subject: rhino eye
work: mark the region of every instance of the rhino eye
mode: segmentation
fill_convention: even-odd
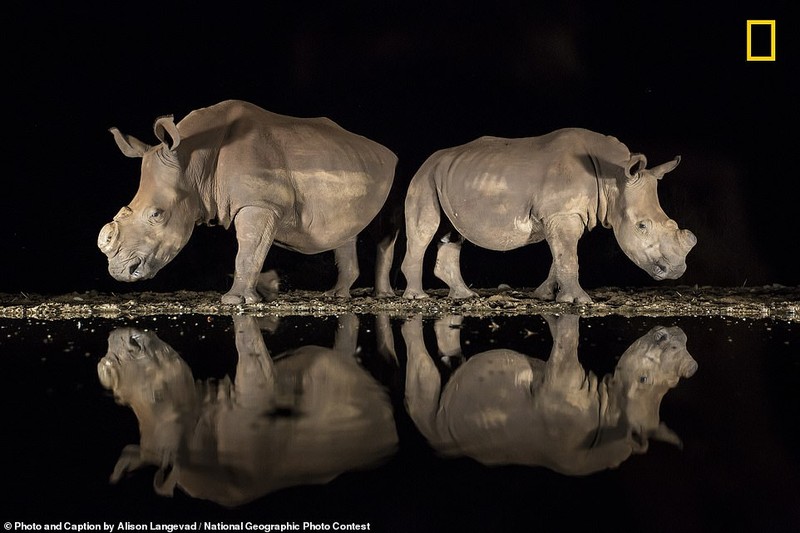
[[[155,223],[159,223],[163,221],[164,217],[164,209],[154,208],[149,211],[148,217],[149,221]]]
[[[641,220],[636,223],[636,230],[642,233],[645,234],[649,231],[651,225],[651,221],[649,220]]]
[[[643,375],[639,377],[639,383],[644,384],[648,382],[648,377],[645,375]]]

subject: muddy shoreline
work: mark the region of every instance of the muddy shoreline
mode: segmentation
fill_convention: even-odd
[[[0,294],[0,318],[54,320],[88,317],[105,317],[110,318],[161,315],[183,315],[187,314],[220,315],[244,314],[286,316],[292,315],[327,316],[345,313],[368,314],[385,314],[395,317],[415,315],[434,317],[450,314],[481,317],[492,316],[535,315],[545,313],[572,313],[584,316],[620,315],[625,316],[723,316],[753,318],[770,318],[794,322],[800,321],[800,287],[771,286],[736,288],[685,286],[642,288],[600,288],[588,291],[594,302],[590,304],[574,304],[547,302],[533,298],[533,289],[477,289],[479,297],[465,300],[450,300],[445,289],[429,291],[430,299],[406,300],[399,297],[379,299],[371,297],[369,289],[354,289],[350,299],[324,297],[321,292],[307,291],[279,292],[262,303],[245,305],[224,305],[220,303],[220,293],[183,291],[165,293],[157,292],[101,293],[95,291],[54,295],[42,295],[30,293]]]

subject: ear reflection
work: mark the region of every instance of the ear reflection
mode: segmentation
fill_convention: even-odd
[[[98,375],[103,386],[113,391],[116,401],[133,409],[139,423],[140,443],[125,447],[110,479],[116,483],[131,471],[148,465],[157,467],[153,486],[160,495],[172,495],[176,487],[195,498],[207,499],[225,506],[238,506],[285,487],[328,482],[344,472],[376,466],[394,454],[398,441],[389,394],[356,360],[359,321],[355,315],[340,316],[334,347],[303,346],[272,358],[255,316],[233,316],[238,361],[233,380],[195,380],[192,371],[179,354],[154,333],[124,327],[109,333],[108,352],[98,365]],[[276,324],[263,324],[274,329]]]
[[[418,317],[407,320],[401,328],[407,349],[405,402],[409,414],[418,428],[435,450],[445,456],[468,456],[484,464],[515,464],[544,467],[568,475],[583,475],[618,466],[634,453],[645,453],[651,437],[680,445],[680,439],[659,418],[660,403],[666,392],[676,385],[681,377],[690,377],[698,367],[686,348],[686,335],[678,328],[656,327],[634,342],[623,354],[613,373],[601,378],[583,368],[578,359],[579,317],[572,315],[544,316],[553,339],[552,351],[546,361],[508,349],[493,349],[466,358],[445,381],[427,349],[423,334],[423,320]],[[438,352],[445,362],[462,357],[459,340],[461,317],[447,317],[434,323]]]

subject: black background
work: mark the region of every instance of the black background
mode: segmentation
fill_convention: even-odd
[[[98,231],[136,192],[139,162],[122,156],[107,129],[113,126],[152,144],[155,117],[172,113],[178,121],[191,110],[231,98],[248,100],[272,111],[295,116],[325,116],[392,149],[400,158],[397,179],[405,183],[426,157],[436,150],[487,135],[514,137],[539,135],[561,127],[580,126],[615,136],[654,165],[681,154],[682,164],[660,183],[660,201],[666,213],[697,235],[699,242],[688,258],[688,270],[681,279],[661,283],[731,286],[772,284],[797,285],[800,279],[796,261],[797,179],[797,20],[788,15],[788,2],[729,2],[720,7],[701,2],[642,2],[633,7],[585,0],[570,2],[345,2],[181,3],[33,3],[6,9],[4,56],[6,123],[4,188],[0,200],[3,215],[0,292],[113,291],[199,289],[227,290],[235,252],[234,232],[199,226],[185,250],[154,279],[131,286],[109,278],[105,256],[95,247]],[[461,256],[466,283],[482,288],[500,283],[531,287],[543,281],[551,259],[544,243],[508,253],[486,252],[468,244]],[[581,281],[586,289],[606,285],[636,286],[657,284],[622,255],[610,231],[599,228],[585,235],[580,244]],[[325,288],[335,277],[332,253],[304,256],[272,248],[264,268],[278,268],[289,288]],[[777,62],[746,62],[746,20],[777,20]],[[361,286],[371,285],[369,249],[364,246]],[[406,285],[395,269],[396,289]],[[397,267],[405,248],[399,243]]]

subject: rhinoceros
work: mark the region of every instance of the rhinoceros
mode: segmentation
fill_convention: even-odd
[[[622,355],[613,373],[601,378],[583,368],[578,359],[579,316],[563,315],[559,317],[545,316],[554,341],[547,362],[509,349],[495,349],[470,356],[456,369],[444,385],[438,369],[425,348],[421,318],[412,318],[401,327],[408,352],[406,372],[406,405],[412,420],[433,447],[444,456],[468,456],[486,465],[514,464],[544,467],[566,475],[583,475],[618,466],[633,454],[647,452],[650,438],[682,446],[680,438],[660,420],[659,411],[663,396],[683,378],[691,377],[699,366],[686,349],[686,335],[680,328],[656,326],[633,343]],[[451,327],[443,339],[436,328],[440,351],[452,357],[456,349]]]
[[[271,244],[308,254],[334,250],[338,273],[337,285],[326,294],[345,297],[359,274],[356,250],[356,236],[376,217],[385,202],[393,182],[397,157],[387,148],[360,135],[349,132],[327,118],[296,118],[273,113],[247,102],[230,100],[191,112],[176,125],[171,115],[157,119],[153,128],[160,143],[153,147],[112,127],[110,131],[124,156],[142,159],[140,185],[135,197],[100,232],[97,245],[108,258],[110,274],[119,281],[133,281],[151,278],[177,255],[188,241],[196,224],[234,226],[238,243],[233,284],[222,298],[223,303],[252,303],[263,299],[256,289],[261,269]],[[379,296],[393,295],[388,279],[394,242],[392,236],[380,242],[376,270],[375,293]]]
[[[547,278],[533,293],[539,299],[586,303],[592,300],[579,284],[577,244],[585,229],[592,230],[598,223],[613,230],[617,241],[626,255],[656,280],[679,278],[686,269],[685,257],[696,243],[695,235],[677,225],[659,206],[656,182],[678,165],[680,157],[647,170],[645,155],[630,153],[627,147],[615,138],[579,128],[566,128],[538,137],[512,139],[493,137],[482,137],[466,144],[437,151],[424,162],[411,181],[405,202],[407,249],[401,268],[407,280],[404,298],[422,298],[427,296],[422,287],[422,264],[425,251],[438,229],[442,210],[458,234],[454,237],[445,236],[439,246],[434,274],[449,286],[449,298],[465,298],[475,296],[463,280],[459,263],[461,246],[464,239],[486,249],[504,251],[547,240],[553,259]]]
[[[153,487],[160,495],[173,496],[176,486],[194,498],[209,500],[227,507],[237,507],[285,487],[327,483],[344,472],[369,468],[386,460],[397,450],[398,438],[389,394],[356,359],[358,320],[355,315],[342,315],[333,348],[309,345],[284,353],[272,360],[255,316],[233,316],[238,361],[234,380],[196,380],[191,369],[178,353],[153,332],[123,327],[109,333],[107,355],[98,363],[98,376],[102,385],[113,392],[116,402],[131,407],[139,423],[140,444],[125,446],[110,479],[116,483],[128,472],[151,465],[157,468]]]

